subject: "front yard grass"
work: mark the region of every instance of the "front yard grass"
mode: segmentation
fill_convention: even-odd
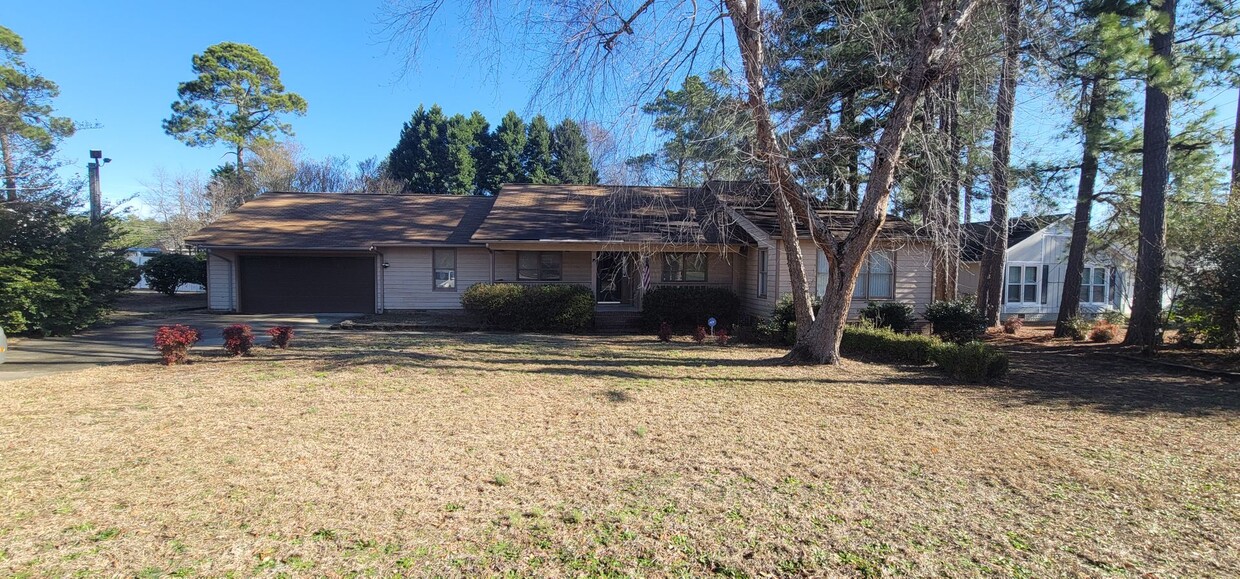
[[[987,387],[956,384],[930,370],[852,363],[841,369],[777,366],[775,349],[659,344],[652,339],[511,335],[306,333],[288,351],[259,350],[253,359],[194,354],[195,364],[167,369],[154,364],[105,367],[6,384],[0,395],[0,575],[200,576],[246,575],[552,575],[1079,576],[1238,576],[1240,570],[1240,395],[1235,384],[1081,354],[1014,353],[1009,384]]]

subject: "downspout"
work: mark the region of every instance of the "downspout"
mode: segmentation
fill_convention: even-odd
[[[487,247],[489,255],[490,267],[490,283],[495,284],[495,253],[488,243]]]
[[[378,270],[379,274],[377,293],[376,313],[383,313],[386,305],[385,296],[385,271],[388,265],[385,255],[376,246],[372,246],[368,249],[377,254],[380,261]]]

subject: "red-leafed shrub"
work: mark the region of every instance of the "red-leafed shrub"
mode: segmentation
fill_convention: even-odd
[[[231,355],[236,356],[249,355],[253,345],[254,337],[250,326],[242,324],[235,324],[224,328],[223,333],[225,350]]]
[[[1105,320],[1100,319],[1094,324],[1089,333],[1088,337],[1090,341],[1101,343],[1106,343],[1114,340],[1117,330],[1116,326]]]
[[[696,343],[701,344],[704,342],[707,336],[707,329],[703,326],[697,326],[693,334],[693,338]]]
[[[672,339],[673,332],[671,324],[665,321],[659,325],[657,335],[658,339],[663,342],[668,342]]]
[[[1015,334],[1024,326],[1024,320],[1017,316],[1012,315],[1003,322],[1003,331],[1007,334]]]
[[[162,362],[166,365],[171,365],[183,362],[187,359],[190,347],[199,340],[200,335],[197,330],[188,326],[179,324],[171,326],[162,326],[156,331],[154,345],[161,353]]]
[[[726,329],[722,329],[716,332],[715,337],[716,343],[720,346],[727,346],[731,338],[729,334]]]
[[[267,334],[271,337],[271,346],[283,349],[287,348],[293,338],[294,332],[292,326],[277,326],[267,330]]]

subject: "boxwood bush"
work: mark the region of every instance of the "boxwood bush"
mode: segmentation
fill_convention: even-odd
[[[505,283],[474,284],[463,293],[461,303],[465,309],[479,316],[488,327],[503,330],[526,331],[581,332],[592,327],[595,303],[592,289],[581,285],[528,285]]]
[[[937,301],[930,304],[924,312],[923,317],[932,324],[932,332],[937,336],[945,340],[961,344],[975,341],[984,334],[986,327],[985,315],[978,309],[972,297],[966,297],[959,300]]]
[[[741,303],[739,296],[728,288],[693,286],[661,286],[646,292],[642,302],[643,309],[641,319],[643,328],[649,331],[657,330],[662,322],[667,322],[676,330],[682,332],[692,331],[698,326],[705,326],[708,319],[714,317],[717,321],[717,328],[728,328],[740,321]]]
[[[971,342],[966,344],[942,343],[934,345],[930,350],[929,357],[932,362],[950,376],[960,380],[975,383],[986,383],[1005,376],[1008,372],[1009,362],[1007,355],[980,342]]]
[[[879,328],[860,326],[850,326],[845,328],[840,345],[841,353],[853,357],[876,361],[903,364],[924,365],[930,363],[930,350],[941,342],[935,338],[918,334],[905,335],[888,328]]]
[[[859,312],[860,317],[871,322],[875,327],[884,328],[889,328],[897,333],[902,333],[913,329],[916,321],[916,317],[912,306],[898,302],[878,302],[870,301],[865,308]]]

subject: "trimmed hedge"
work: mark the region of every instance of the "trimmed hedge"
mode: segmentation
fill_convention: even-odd
[[[207,276],[207,264],[204,256],[167,253],[154,256],[142,266],[142,271],[148,285],[152,290],[168,295],[174,295],[181,284],[198,284],[205,285]]]
[[[976,383],[987,383],[1006,376],[1009,366],[1007,355],[988,345],[978,342],[963,344],[944,342],[932,336],[898,334],[889,329],[851,326],[845,328],[840,347],[843,354],[868,360],[900,364],[923,365],[932,363],[945,373],[959,380]]]
[[[717,328],[728,328],[740,321],[741,309],[741,300],[736,293],[726,288],[695,286],[661,286],[649,291],[643,296],[641,321],[644,329],[653,331],[660,327],[661,322],[668,322],[676,330],[684,332],[691,331],[698,326],[705,326],[708,319],[713,316],[717,321]]]
[[[941,342],[933,337],[917,334],[904,335],[887,328],[856,327],[850,326],[845,328],[840,345],[841,353],[870,360],[902,364],[924,365],[930,363],[930,350]]]
[[[932,324],[932,330],[933,334],[945,340],[961,344],[967,343],[977,340],[985,333],[986,325],[985,316],[977,307],[972,297],[966,297],[958,300],[938,301],[929,304],[923,314],[924,318]]]
[[[581,332],[590,328],[593,323],[595,300],[591,289],[581,285],[528,285],[505,283],[474,284],[463,292],[461,302],[465,309],[478,315],[488,327],[504,330],[525,331]]]
[[[960,380],[975,383],[986,383],[1007,375],[1009,367],[1009,360],[1007,355],[978,341],[965,344],[941,343],[931,348],[929,357],[932,362],[950,376]]]

